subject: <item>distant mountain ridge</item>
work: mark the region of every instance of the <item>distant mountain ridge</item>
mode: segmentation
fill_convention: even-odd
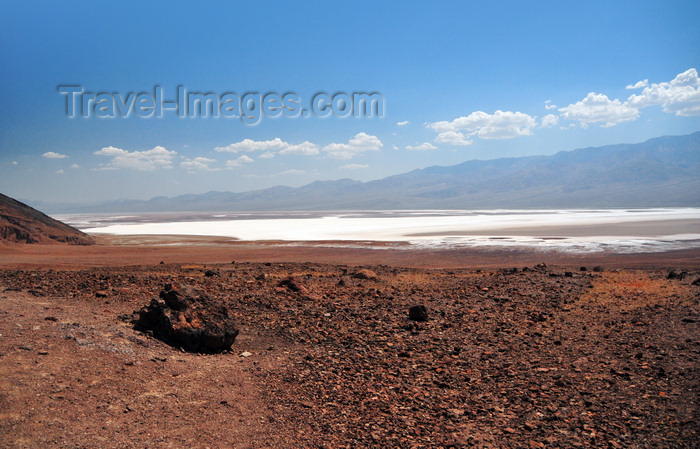
[[[0,243],[64,243],[82,245],[89,245],[95,242],[90,236],[66,224],[56,220],[25,204],[0,193]]]
[[[280,186],[240,193],[214,192],[176,196],[172,198],[157,197],[147,201],[117,201],[87,208],[74,208],[73,212],[238,211],[402,209],[587,208],[614,207],[685,207],[700,206],[700,131],[689,135],[659,137],[637,144],[622,144],[565,151],[549,156],[535,156],[489,160],[473,160],[451,166],[434,166],[369,182],[363,182],[346,179],[330,181],[316,181],[298,188]]]

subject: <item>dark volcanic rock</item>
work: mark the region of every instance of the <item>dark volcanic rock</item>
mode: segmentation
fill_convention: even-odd
[[[419,321],[423,322],[428,320],[428,313],[426,307],[423,305],[415,305],[417,306],[412,306],[409,310],[408,318],[414,321]]]
[[[139,318],[136,322],[136,327],[141,330],[150,330],[158,338],[173,346],[180,347],[190,352],[211,353],[217,353],[230,349],[239,331],[229,314],[226,306],[221,301],[213,300],[203,293],[188,285],[181,285],[174,289],[169,283],[160,294],[160,298],[154,298],[149,305],[141,309],[138,313]]]

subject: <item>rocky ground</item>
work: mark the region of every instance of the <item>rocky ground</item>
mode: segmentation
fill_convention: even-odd
[[[670,278],[666,270],[531,265],[498,269],[427,269],[377,265],[361,267],[307,263],[233,263],[209,265],[167,263],[148,266],[70,269],[5,269],[0,271],[0,447],[465,447],[699,447],[700,320],[700,271],[691,269]],[[226,304],[241,331],[230,353],[200,355],[183,352],[133,328],[134,312],[149,303],[167,283],[186,282]],[[428,312],[426,321],[409,320],[409,308],[422,304]]]

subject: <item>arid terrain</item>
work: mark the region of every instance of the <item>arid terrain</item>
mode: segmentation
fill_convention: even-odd
[[[0,447],[251,447],[697,447],[699,438],[700,275],[698,250],[646,255],[573,255],[519,251],[419,251],[238,244],[221,244],[211,240],[138,242],[121,240],[89,246],[0,245]],[[209,355],[188,354],[133,328],[134,312],[149,303],[167,283],[187,283],[227,303],[241,330],[231,352]],[[424,304],[428,321],[409,320],[409,308]]]

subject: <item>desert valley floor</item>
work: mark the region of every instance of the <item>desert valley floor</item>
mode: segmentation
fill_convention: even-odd
[[[697,447],[700,340],[699,250],[652,254],[570,254],[517,251],[412,251],[216,243],[215,239],[140,241],[122,238],[85,247],[58,245],[5,245],[0,248],[0,448],[60,447],[330,447]],[[167,284],[185,283],[227,303],[241,331],[230,352],[208,355],[188,354],[133,328],[133,313],[148,303]],[[428,313],[427,322],[408,319],[409,307],[424,304]]]

